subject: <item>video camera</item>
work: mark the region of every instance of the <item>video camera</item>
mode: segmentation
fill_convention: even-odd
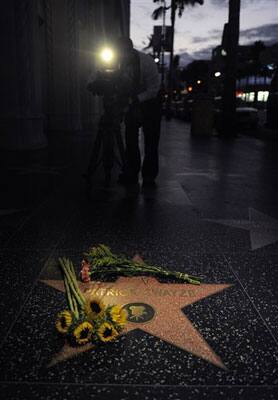
[[[98,67],[98,71],[95,80],[87,85],[87,89],[94,95],[102,96],[107,99],[108,98],[113,98],[121,103],[126,103],[132,91],[132,82],[130,78],[123,73],[120,62],[119,58],[116,51],[109,47],[104,47],[98,54],[97,61]]]

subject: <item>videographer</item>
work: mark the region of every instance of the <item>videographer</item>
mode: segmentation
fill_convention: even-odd
[[[108,100],[113,102],[117,105],[116,109],[123,111],[122,115],[125,123],[125,136],[126,142],[125,159],[123,170],[118,179],[118,184],[129,185],[138,184],[138,176],[141,169],[141,156],[139,146],[139,128],[142,127],[144,135],[144,157],[142,168],[143,185],[154,185],[158,174],[159,164],[158,149],[160,133],[161,111],[161,106],[158,94],[160,87],[160,81],[157,67],[152,57],[134,49],[131,39],[124,37],[116,39],[115,47],[117,58],[117,66],[110,79],[107,73],[104,77],[100,74],[94,81],[88,83],[88,89],[94,94],[103,96],[104,102]]]
[[[128,38],[118,38],[117,45],[120,56],[120,66],[121,74],[131,77],[133,87],[131,95],[129,99],[129,106],[125,115],[126,159],[126,164],[122,173],[119,177],[119,183],[126,185],[138,183],[138,177],[141,167],[141,157],[138,140],[139,140],[139,129],[142,125],[144,137],[144,158],[142,168],[143,185],[154,185],[159,169],[159,159],[158,150],[160,134],[161,112],[161,102],[159,98],[160,81],[157,67],[152,57],[134,49],[132,41]]]

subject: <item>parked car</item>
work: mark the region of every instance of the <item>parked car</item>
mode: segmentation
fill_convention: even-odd
[[[257,108],[248,106],[242,99],[238,98],[236,100],[236,123],[237,127],[242,128],[246,128],[257,129],[259,120],[258,110]],[[215,115],[215,125],[216,129],[219,126],[221,117],[222,99],[223,98],[219,97],[214,100],[215,108],[214,107]]]
[[[259,120],[259,116],[258,109],[250,106],[240,98],[236,98],[236,123],[239,128],[256,129],[258,125]],[[192,97],[182,97],[179,99],[173,99],[171,106],[171,116],[190,122],[194,100]],[[217,130],[220,125],[221,121],[222,107],[222,97],[215,97],[214,102],[215,127]],[[164,105],[164,113],[165,111],[165,103]]]

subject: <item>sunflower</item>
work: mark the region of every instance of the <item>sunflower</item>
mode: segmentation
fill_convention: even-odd
[[[102,342],[106,342],[113,341],[118,335],[118,333],[112,324],[108,322],[105,322],[101,324],[97,332],[99,338]]]
[[[115,305],[111,308],[110,312],[111,320],[122,328],[126,323],[128,314],[126,310],[119,305]]]
[[[73,321],[73,317],[71,312],[67,310],[64,310],[57,315],[56,324],[56,328],[60,333],[65,334],[67,333]]]
[[[103,315],[105,311],[105,305],[100,299],[93,297],[95,298],[88,298],[86,301],[84,306],[85,312],[90,319],[94,319],[99,317]]]
[[[83,345],[89,342],[91,338],[93,330],[93,326],[90,322],[86,321],[84,321],[75,327],[75,328],[72,333],[72,336],[76,344]]]

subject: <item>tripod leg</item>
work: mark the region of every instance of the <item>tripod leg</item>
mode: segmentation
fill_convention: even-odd
[[[125,149],[121,132],[120,126],[119,125],[115,131],[116,141],[120,157],[120,161],[119,164],[121,168],[123,168],[125,164]]]
[[[106,127],[103,132],[103,164],[105,175],[105,180],[107,184],[109,184],[111,179],[111,171],[113,167],[114,163],[114,144],[113,131],[113,127],[110,126],[110,124],[107,124]]]
[[[87,173],[84,176],[89,184],[91,184],[91,180],[92,176],[96,170],[101,161],[100,158],[101,146],[102,142],[103,128],[103,122],[104,121],[100,120],[99,126],[97,134],[93,147],[90,158],[89,165],[87,169]]]

